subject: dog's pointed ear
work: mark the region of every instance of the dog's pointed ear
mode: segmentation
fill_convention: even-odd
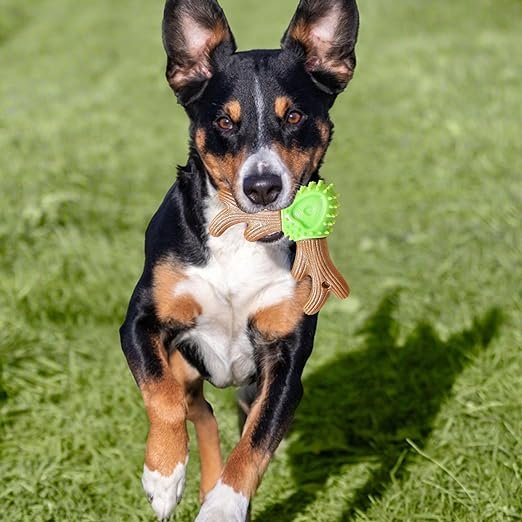
[[[167,0],[165,5],[163,21],[163,42],[167,57],[166,78],[182,104],[190,103],[201,94],[212,75],[214,66],[213,59],[216,53],[233,54],[236,49],[235,41],[223,11],[216,0]]]
[[[292,50],[303,59],[307,70],[318,87],[331,94],[337,94],[344,90],[353,75],[356,63],[355,46],[357,39],[359,23],[358,9],[355,0],[300,0],[297,10],[281,41],[282,48]]]

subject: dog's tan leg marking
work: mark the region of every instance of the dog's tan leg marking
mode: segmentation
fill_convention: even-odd
[[[210,406],[205,400],[203,392],[203,381],[198,371],[190,366],[179,352],[175,351],[170,357],[170,365],[177,380],[183,383],[187,413],[187,419],[194,423],[199,448],[201,476],[200,485],[200,499],[202,500],[206,494],[216,483],[222,471],[222,461],[217,421],[214,416]]]
[[[265,377],[257,398],[251,406],[243,431],[241,439],[228,458],[221,479],[224,484],[228,485],[248,498],[253,496],[272,456],[271,453],[260,448],[254,448],[251,443],[253,431],[260,420],[264,403],[270,388],[269,371],[270,360],[266,362]],[[268,340],[284,337],[294,330],[303,316],[303,307],[308,298],[311,286],[309,280],[305,279],[297,284],[294,294],[291,298],[256,312],[251,318],[256,329]]]
[[[163,448],[166,453],[171,453],[174,460],[182,453],[187,454],[188,439],[185,424],[186,419],[191,420],[195,426],[200,454],[201,474],[200,494],[202,498],[214,486],[220,475],[222,468],[222,463],[217,422],[203,396],[203,381],[198,371],[188,364],[180,353],[174,350],[169,359],[172,379],[179,386],[175,402],[181,406],[184,414],[178,413],[178,417],[183,419],[183,434],[180,427],[175,430],[177,439],[183,450],[175,448],[171,451],[165,448],[170,448],[174,442]],[[202,310],[200,305],[190,294],[176,293],[176,287],[186,279],[181,267],[171,260],[166,260],[154,266],[153,295],[157,315],[163,323],[168,324],[172,322],[189,326],[194,324]],[[155,447],[155,440],[166,439],[166,435],[157,428],[153,429],[151,420],[151,433],[154,433],[152,441],[148,446]],[[157,467],[157,457],[154,461],[155,452],[150,450],[151,458]],[[163,470],[171,464],[170,460],[163,466]],[[162,459],[171,459],[168,455],[164,455]]]
[[[209,404],[205,401],[203,393],[203,384],[201,381],[195,394],[191,394],[189,401],[189,409],[188,418],[194,423],[199,449],[201,478],[200,481],[200,501],[202,502],[205,496],[215,485],[220,476],[223,467],[222,462],[218,425]]]
[[[186,460],[188,448],[188,438],[186,428],[187,407],[185,402],[183,386],[168,369],[167,357],[165,349],[160,340],[156,339],[155,344],[164,369],[162,379],[143,382],[140,386],[150,423],[150,427],[147,442],[145,458],[145,464],[151,471],[156,470],[165,476],[170,475],[177,464]]]
[[[233,490],[240,493],[250,500],[253,496],[268,465],[272,455],[268,452],[258,449],[252,447],[251,440],[254,427],[258,423],[261,411],[261,406],[264,400],[265,391],[264,387],[251,409],[243,430],[243,433],[239,442],[230,454],[223,471],[221,479],[223,483],[233,488]]]
[[[161,520],[167,518],[173,512],[183,493],[185,482],[185,473],[188,454],[188,436],[186,426],[187,410],[183,385],[173,374],[169,369],[168,360],[165,348],[158,335],[151,339],[159,358],[162,370],[161,377],[144,380],[140,386],[150,423],[145,452],[145,459],[142,482],[145,491],[157,516]]]
[[[213,522],[230,520],[241,522],[249,520],[249,503],[271,458],[271,454],[265,451],[254,449],[251,442],[253,429],[259,417],[261,409],[260,402],[256,401],[250,413],[241,439],[228,458],[221,476],[214,487],[206,495],[196,522]]]

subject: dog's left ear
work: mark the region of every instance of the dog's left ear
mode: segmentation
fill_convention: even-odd
[[[355,46],[357,39],[359,23],[358,9],[355,0],[300,0],[297,10],[281,41],[282,47],[293,51],[304,60],[306,69],[318,87],[330,94],[337,94],[345,89],[353,75],[356,63]]]
[[[235,41],[223,11],[216,0],[167,0],[165,5],[163,21],[163,41],[167,57],[167,65],[166,74],[167,80],[182,104],[187,105],[201,95],[208,81],[214,73],[214,59],[219,52],[225,55],[230,55],[236,51]]]

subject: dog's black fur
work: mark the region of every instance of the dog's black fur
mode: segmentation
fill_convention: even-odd
[[[183,454],[168,437],[162,442],[152,437],[158,416],[166,426],[169,422],[156,397],[169,395],[165,390],[183,388],[185,409],[189,419],[195,384],[204,379],[221,386],[203,346],[190,336],[205,313],[205,306],[196,298],[178,305],[173,292],[172,303],[166,303],[160,287],[171,273],[175,281],[185,280],[190,267],[199,267],[204,274],[214,255],[209,245],[207,206],[220,190],[231,190],[239,207],[248,212],[286,207],[300,186],[318,178],[318,171],[331,138],[333,126],[327,112],[351,78],[355,67],[355,46],[358,29],[358,12],[355,0],[302,0],[282,40],[280,50],[258,50],[237,53],[235,41],[222,10],[215,0],[167,0],[164,13],[163,40],[167,55],[167,79],[190,119],[190,150],[187,165],[179,169],[177,179],[154,216],[146,232],[144,270],[131,299],[126,319],[120,330],[122,346],[130,368],[144,396],[151,423],[147,454],[148,466],[164,475],[171,473],[164,464],[169,452]],[[296,317],[289,328],[284,317],[275,317],[262,327],[257,309],[251,312],[244,325],[254,362],[251,372],[230,381],[235,384],[257,383],[259,408],[242,436],[248,439],[241,452],[254,452],[246,458],[254,460],[261,454],[270,456],[281,440],[302,394],[301,373],[312,349],[317,317],[296,313],[292,306],[300,306],[295,295],[292,302],[282,313]],[[219,480],[250,499],[260,477],[251,480],[242,467],[247,465],[230,457]],[[224,520],[245,516],[244,510],[227,514],[209,495],[197,520]],[[177,352],[187,364],[186,374],[195,375],[188,387],[172,380],[172,354]],[[278,235],[266,238],[265,248],[286,252],[289,270],[295,247]],[[271,156],[246,164],[249,157],[269,149]],[[170,505],[162,511],[155,508],[160,518],[172,510]],[[172,419],[173,429],[186,420]],[[155,490],[148,491],[154,505]],[[271,162],[276,153],[277,169]],[[196,311],[187,319],[188,309]],[[179,400],[174,392],[169,400]],[[222,314],[232,313],[225,306]],[[221,268],[226,275],[226,263]]]

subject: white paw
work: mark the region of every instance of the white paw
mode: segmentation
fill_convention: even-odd
[[[222,483],[220,479],[216,485],[206,496],[195,522],[245,522],[249,503],[248,498],[242,494],[234,491],[232,487]]]
[[[156,471],[151,471],[145,464],[142,478],[142,484],[146,494],[156,515],[159,520],[165,520],[170,516],[181,499],[185,485],[185,478],[187,460],[185,464],[181,463],[177,464],[170,476],[165,476]]]

